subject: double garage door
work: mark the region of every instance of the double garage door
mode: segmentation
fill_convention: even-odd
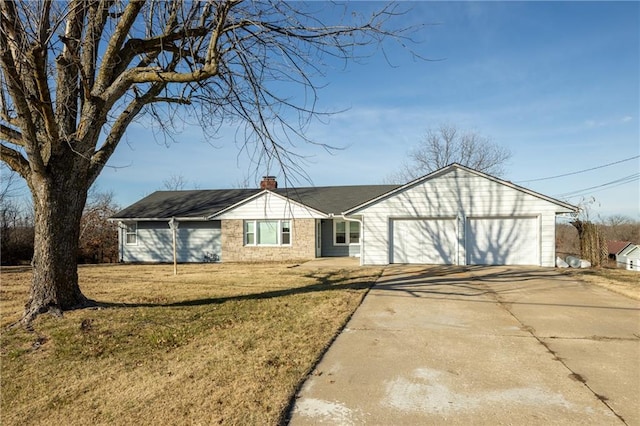
[[[457,218],[441,218],[395,219],[391,220],[390,263],[446,264],[489,265],[540,265],[539,227],[537,217],[490,217],[488,218],[467,218],[463,229],[459,229]]]

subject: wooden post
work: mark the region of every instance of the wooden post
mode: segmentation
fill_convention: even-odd
[[[173,259],[174,271],[174,275],[177,275],[177,256],[176,239],[176,235],[178,227],[178,223],[175,219],[175,217],[171,217],[173,218],[169,221],[169,225],[172,231],[173,249]]]

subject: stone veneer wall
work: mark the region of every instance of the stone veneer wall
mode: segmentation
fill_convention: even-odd
[[[297,219],[291,221],[292,245],[288,246],[245,246],[244,241],[243,228],[244,220],[221,220],[222,236],[222,250],[221,261],[226,262],[259,261],[279,261],[306,260],[315,258],[315,219]]]

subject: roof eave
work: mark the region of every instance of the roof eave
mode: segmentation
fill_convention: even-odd
[[[107,221],[112,222],[120,222],[118,221],[127,222],[141,221],[158,222],[165,222],[174,219],[181,222],[194,221],[206,221],[210,220],[207,216],[197,217],[181,217],[177,216],[175,217],[152,218],[146,217],[141,218],[139,217],[112,217],[107,219]]]

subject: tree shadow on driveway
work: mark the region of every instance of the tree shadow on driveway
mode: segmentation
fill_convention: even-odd
[[[476,303],[508,303],[514,305],[553,306],[557,307],[639,311],[639,308],[605,305],[542,302],[518,300],[523,294],[541,294],[556,291],[563,287],[574,286],[589,287],[589,284],[579,283],[570,277],[554,269],[537,267],[502,267],[480,266],[426,266],[403,265],[388,267],[373,289],[385,292],[401,292],[410,296],[443,300],[463,300]]]

